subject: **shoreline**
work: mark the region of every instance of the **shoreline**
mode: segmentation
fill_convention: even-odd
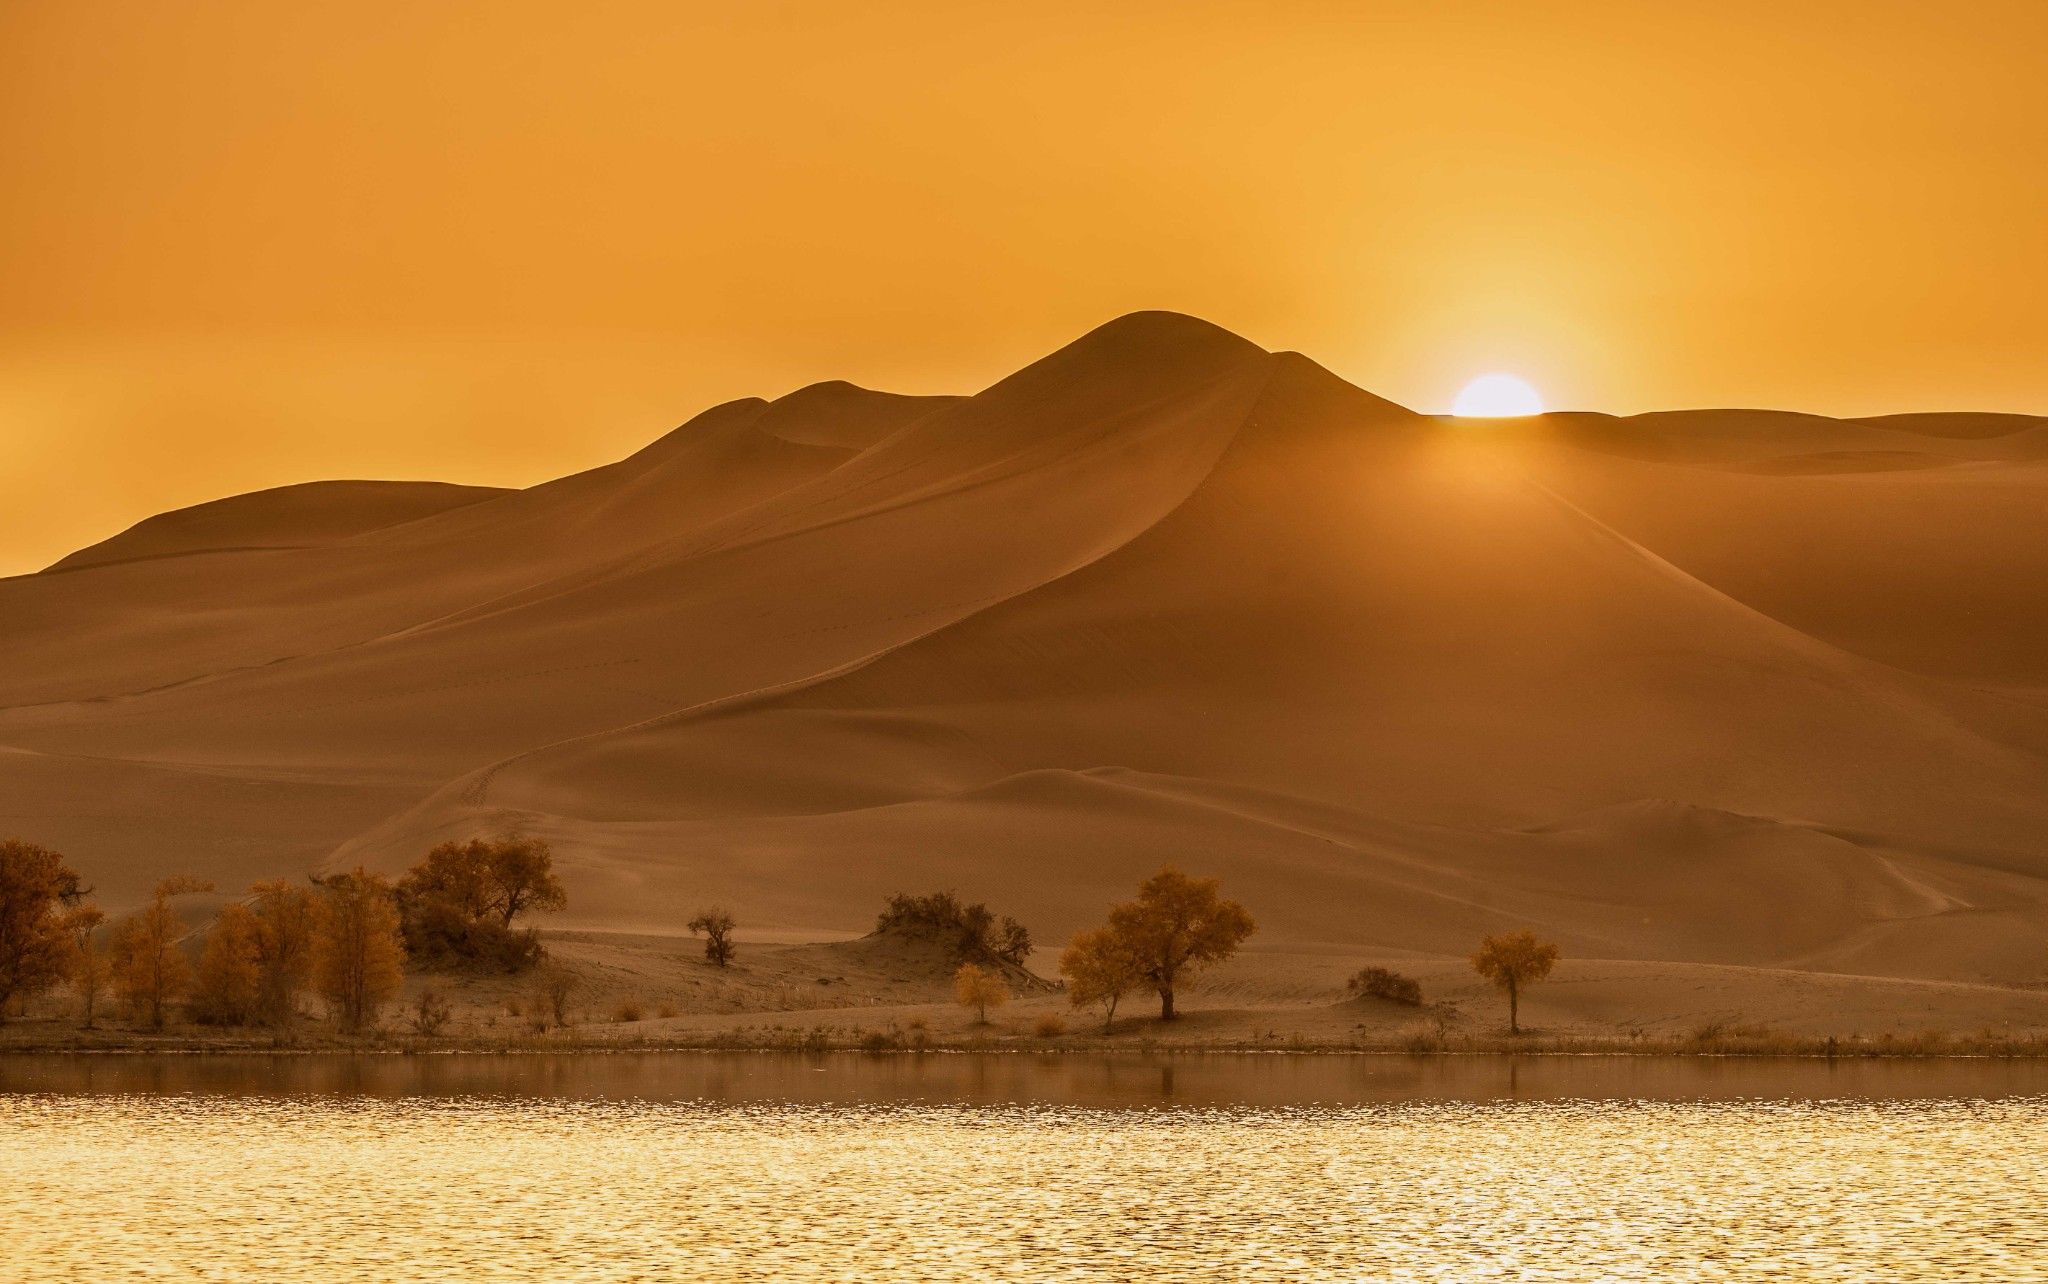
[[[1568,1036],[1446,1042],[1435,1047],[1399,1042],[1291,1042],[1039,1039],[1027,1037],[928,1040],[914,1045],[865,1037],[835,1037],[810,1030],[755,1037],[643,1040],[549,1036],[501,1041],[393,1038],[324,1042],[197,1041],[189,1040],[93,1042],[29,1041],[0,1045],[0,1059],[53,1056],[198,1058],[203,1057],[480,1057],[759,1054],[893,1058],[926,1056],[1113,1057],[1246,1056],[1471,1060],[1598,1058],[1656,1060],[1947,1061],[2048,1061],[2048,1039],[1733,1039],[1722,1041],[1606,1039]]]

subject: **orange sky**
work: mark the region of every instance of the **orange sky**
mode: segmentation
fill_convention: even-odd
[[[1558,405],[1611,410],[1747,403],[1853,414],[1924,408],[2048,411],[2048,3],[1687,2],[820,4],[601,0],[555,3],[0,0],[0,478],[0,572],[31,569],[153,511],[237,490],[320,476],[420,476],[518,485],[622,454],[710,402],[832,377],[912,391],[973,389],[1118,312],[1160,306],[1203,315],[1269,346],[1300,348],[1357,383],[1422,409],[1442,410],[1469,374],[1513,369]]]

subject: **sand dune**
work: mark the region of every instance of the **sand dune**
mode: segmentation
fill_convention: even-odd
[[[154,516],[109,539],[68,555],[49,568],[55,571],[195,553],[293,548],[324,544],[504,495],[501,489],[430,482],[333,481],[304,483],[226,498]]]
[[[0,825],[67,849],[117,899],[171,866],[236,878],[358,858],[395,867],[439,837],[518,823],[557,842],[584,925],[658,928],[707,898],[788,929],[859,929],[889,890],[952,885],[1061,934],[1166,858],[1225,874],[1281,946],[1453,953],[1498,926],[1538,925],[1577,955],[1967,981],[2033,979],[2048,929],[2048,519],[2048,421],[1974,414],[1837,421],[1753,410],[1546,418],[1478,428],[1421,416],[1193,319],[1154,312],[1118,320],[971,398],[907,398],[833,384],[712,409],[627,460],[517,493],[333,485],[229,500],[147,522],[40,575],[0,582],[12,662],[0,676]]]

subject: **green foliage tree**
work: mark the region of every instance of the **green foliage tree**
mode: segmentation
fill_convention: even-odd
[[[1519,1034],[1518,1015],[1519,992],[1526,986],[1539,982],[1548,976],[1560,957],[1556,944],[1539,941],[1532,932],[1522,931],[1486,937],[1470,960],[1474,969],[1507,995],[1510,1006],[1510,1033]]]
[[[72,925],[66,916],[86,895],[78,876],[56,852],[15,838],[0,842],[0,1024],[19,1000],[46,990],[64,977],[73,947]]]

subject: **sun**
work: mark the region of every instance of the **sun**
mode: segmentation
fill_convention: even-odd
[[[1457,417],[1498,418],[1520,417],[1543,414],[1544,408],[1541,397],[1529,383],[1511,374],[1495,372],[1482,375],[1469,382],[1458,395],[1450,413]]]

